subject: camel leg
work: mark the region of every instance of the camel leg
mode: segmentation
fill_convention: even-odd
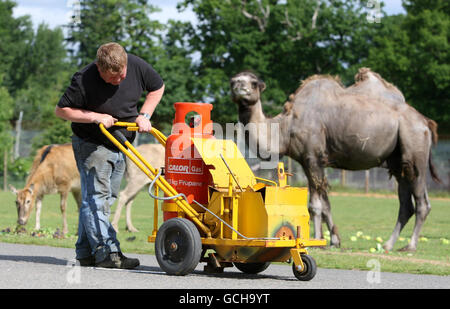
[[[399,208],[399,212],[397,222],[391,235],[388,241],[383,245],[384,249],[390,251],[393,247],[403,228],[414,213],[414,206],[412,200],[412,195],[410,183],[400,176],[396,176],[398,184],[398,195],[400,204]]]
[[[41,198],[37,198],[36,201],[36,215],[35,230],[40,230],[40,220],[42,204],[42,200]]]
[[[416,218],[412,236],[408,245],[400,250],[405,251],[415,251],[417,246],[420,230],[431,208],[428,198],[426,186],[426,177],[428,169],[431,140],[428,128],[423,131],[424,134],[418,134],[412,139],[407,128],[408,123],[405,123],[399,127],[400,137],[399,141],[401,148],[401,173],[405,180],[409,183],[412,195],[414,197],[415,205],[415,212]],[[411,216],[414,212],[411,206],[408,214]],[[422,149],[419,145],[422,145]]]
[[[317,191],[309,189],[310,197],[308,208],[314,227],[314,237],[315,239],[319,239],[323,238],[322,229],[322,202],[319,196],[318,192],[315,192]]]
[[[310,196],[309,204],[308,208],[314,224],[314,238],[319,239],[323,238],[322,229],[322,215],[324,218],[330,231],[331,241],[331,246],[340,247],[340,238],[337,232],[337,227],[334,225],[331,214],[331,209],[327,194],[327,181],[323,167],[319,165],[317,160],[310,157],[307,161],[307,163],[304,168],[305,173],[308,179],[309,192]]]
[[[417,180],[413,185],[413,195],[415,202],[415,216],[416,214],[415,224],[411,238],[411,240],[407,246],[401,249],[407,251],[416,251],[419,234],[423,224],[425,221],[427,216],[431,210],[431,206],[429,202],[428,197],[426,186],[425,176],[420,176]]]
[[[61,198],[60,203],[60,207],[63,219],[63,235],[66,235],[68,232],[67,220],[66,213],[66,206],[67,202],[68,192],[62,192],[60,195]]]
[[[338,229],[336,225],[334,224],[331,213],[331,207],[327,194],[325,194],[322,198],[323,202],[322,215],[323,219],[327,225],[328,228],[330,232],[330,239],[331,245],[336,247],[340,247],[340,237],[338,233]]]

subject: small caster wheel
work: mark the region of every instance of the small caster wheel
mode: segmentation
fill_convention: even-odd
[[[302,254],[301,257],[302,260],[304,265],[304,269],[301,270],[297,270],[297,269],[294,262],[292,265],[293,269],[293,272],[296,278],[301,281],[308,281],[312,279],[316,274],[317,270],[317,266],[315,261],[311,256],[306,254]]]

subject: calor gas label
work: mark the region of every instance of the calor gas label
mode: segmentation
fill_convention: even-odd
[[[168,161],[167,171],[171,173],[186,174],[199,174],[199,175],[203,174],[203,160],[201,159],[183,159],[171,157],[170,158],[169,156]]]

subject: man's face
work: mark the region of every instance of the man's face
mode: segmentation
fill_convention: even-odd
[[[98,68],[100,75],[105,82],[114,85],[119,85],[126,77],[127,70],[127,66],[125,65],[121,72],[112,72],[108,71],[104,72],[99,69]]]

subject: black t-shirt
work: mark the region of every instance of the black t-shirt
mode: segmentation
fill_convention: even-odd
[[[73,75],[71,83],[57,105],[61,108],[67,107],[78,108],[91,111],[108,114],[121,121],[130,122],[134,122],[138,114],[137,105],[144,91],[150,92],[160,89],[163,85],[163,81],[157,72],[146,62],[142,59],[132,54],[128,54],[127,74],[125,79],[118,85],[113,85],[105,82],[101,77],[99,73],[95,62],[88,65],[78,72]],[[102,144],[112,149],[117,149],[101,131],[98,125],[93,123],[78,123],[72,122],[72,130],[75,135],[87,141],[98,144]],[[135,137],[135,132],[131,132],[122,127],[113,127],[108,130],[112,132],[120,130],[131,143]]]

